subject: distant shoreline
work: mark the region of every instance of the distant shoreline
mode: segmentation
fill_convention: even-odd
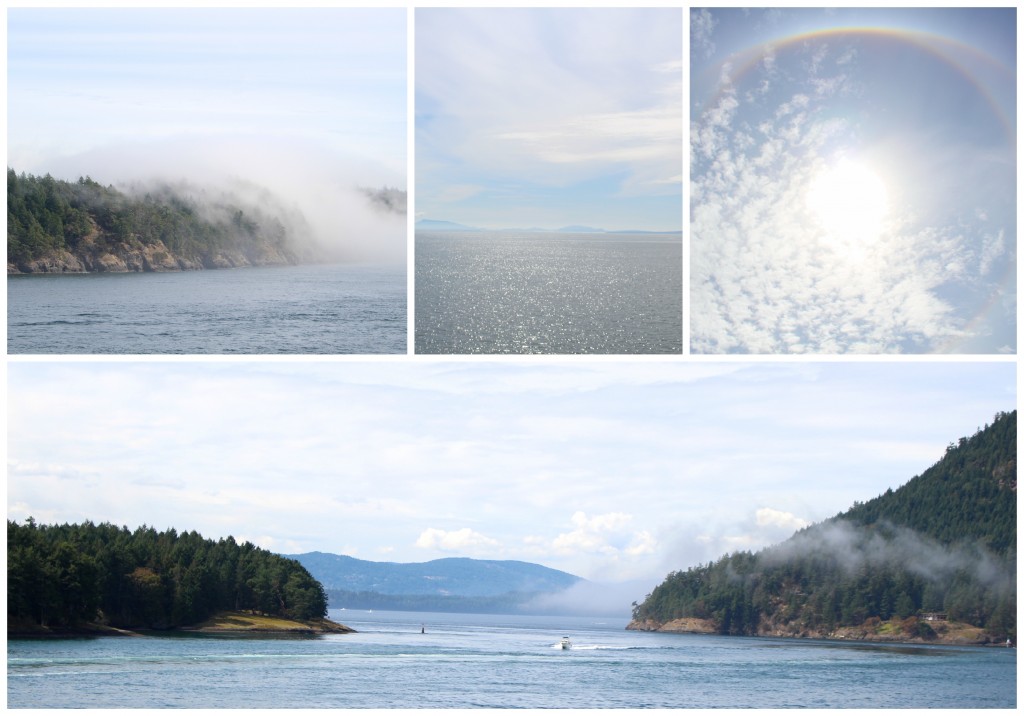
[[[598,230],[580,230],[576,231],[521,229],[512,228],[504,229],[467,229],[431,227],[433,228],[418,227],[414,229],[416,234],[443,234],[462,235],[485,234],[514,234],[549,237],[568,237],[584,235],[589,236],[681,236],[682,230],[652,231],[648,230],[618,230],[614,231]]]

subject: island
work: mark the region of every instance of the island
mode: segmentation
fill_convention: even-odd
[[[708,564],[673,572],[640,603],[634,603],[629,630],[889,642],[993,645],[1016,644],[1016,413],[1002,412],[974,435],[949,444],[941,460],[903,485],[822,522],[802,529],[786,541],[756,553],[736,552]]]
[[[107,523],[39,525],[31,517],[22,524],[8,520],[7,574],[8,578],[8,637],[131,635],[185,631],[214,634],[245,634],[310,635],[352,632],[350,628],[327,619],[327,598],[324,588],[300,563],[230,537],[214,541],[193,532],[161,531],[144,525],[133,531]]]

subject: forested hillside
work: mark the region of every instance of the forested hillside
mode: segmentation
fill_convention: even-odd
[[[7,175],[8,219],[8,272],[166,271],[254,265],[296,263],[302,251],[279,217],[255,206],[244,206],[225,197],[209,196],[200,191],[164,186],[133,196],[109,186],[105,187],[87,177],[71,182],[17,173],[9,167]]]
[[[940,462],[903,485],[820,524],[804,529],[785,542],[757,553],[737,552],[712,563],[673,573],[634,609],[634,628],[657,628],[675,619],[702,619],[719,633],[823,636],[845,627],[858,627],[863,634],[929,638],[953,621],[982,629],[988,640],[1016,639],[1016,411],[996,415],[994,422],[971,437],[950,445]]]
[[[59,627],[98,622],[124,628],[167,628],[198,623],[222,610],[247,610],[299,620],[313,619],[325,616],[328,603],[323,588],[299,563],[245,543],[239,545],[231,538],[212,541],[194,532],[158,531],[144,526],[132,531],[109,524],[38,525],[31,519],[22,526],[8,520],[7,575],[7,622]]]

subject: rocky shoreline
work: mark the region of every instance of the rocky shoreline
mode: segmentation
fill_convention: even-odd
[[[256,246],[250,251],[217,251],[203,257],[187,257],[174,255],[161,240],[151,244],[132,246],[122,244],[112,249],[83,241],[82,249],[73,253],[65,249],[55,250],[30,261],[20,262],[8,261],[7,275],[30,274],[59,274],[169,272],[279,265],[292,265],[298,262],[295,258],[267,245]]]
[[[984,646],[1005,646],[1005,643],[996,642],[980,628],[956,622],[931,622],[931,628],[935,636],[926,637],[907,633],[891,621],[870,626],[838,627],[829,632],[788,628],[760,628],[756,636],[764,637],[887,643]],[[634,620],[627,625],[626,630],[684,634],[717,634],[718,630],[713,620],[693,618],[681,618],[662,623],[650,619],[642,621]]]

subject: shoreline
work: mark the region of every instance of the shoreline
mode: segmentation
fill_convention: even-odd
[[[139,637],[184,634],[204,634],[224,636],[236,635],[241,636],[318,636],[326,634],[340,634],[355,633],[355,629],[326,618],[302,621],[237,612],[222,612],[201,623],[165,629],[125,629],[93,622],[71,627],[50,628],[37,625],[8,625],[7,634],[8,639],[55,639],[108,637]]]
[[[997,648],[1006,648],[1005,643],[993,639],[980,628],[954,622],[943,622],[936,625],[936,635],[930,638],[898,632],[888,629],[876,631],[866,627],[838,627],[829,633],[817,632],[785,633],[781,630],[771,631],[761,631],[756,634],[742,635],[757,638],[771,638],[863,644],[924,645],[951,646],[971,646]],[[641,622],[634,620],[627,625],[626,630],[669,634],[708,634],[726,636],[718,632],[712,620],[693,618],[680,618],[664,623],[649,620]]]

